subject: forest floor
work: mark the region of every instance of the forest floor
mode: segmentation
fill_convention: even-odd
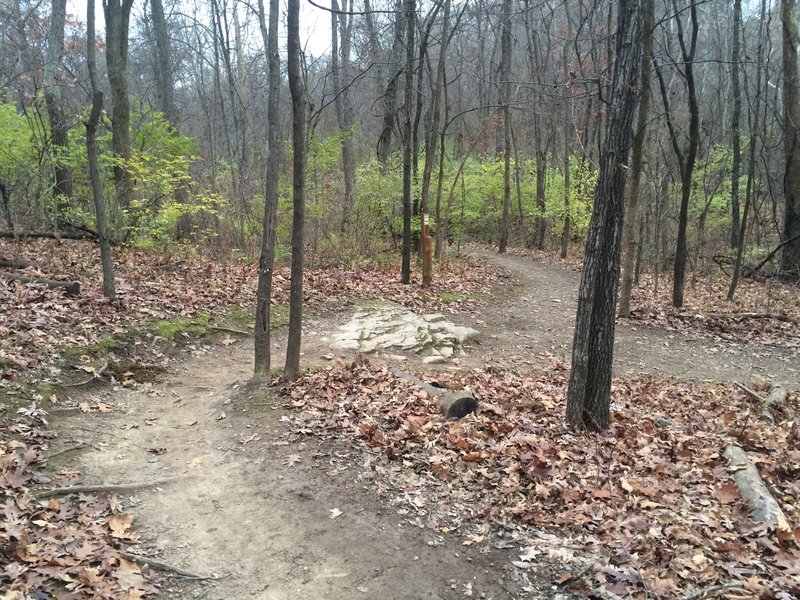
[[[62,483],[121,484],[136,482],[141,487],[119,493],[128,521],[107,517],[114,537],[144,556],[210,579],[162,578],[159,598],[351,599],[564,598],[605,587],[605,598],[639,589],[655,597],[678,597],[706,582],[710,593],[719,581],[746,581],[728,596],[746,598],[764,592],[763,566],[729,566],[721,578],[702,554],[689,555],[684,566],[699,583],[693,588],[682,587],[690,575],[651,577],[649,559],[631,560],[646,550],[627,546],[609,558],[597,559],[604,535],[593,539],[566,533],[570,522],[586,516],[555,512],[545,528],[536,507],[498,503],[485,490],[473,497],[460,490],[459,476],[471,491],[474,475],[459,469],[490,457],[488,445],[475,446],[473,425],[432,423],[414,403],[429,400],[419,393],[401,407],[380,405],[384,390],[393,403],[403,395],[388,383],[384,362],[440,378],[452,387],[471,382],[485,414],[505,418],[514,412],[495,399],[511,384],[522,398],[534,386],[539,400],[550,390],[561,395],[570,351],[579,273],[567,267],[518,256],[500,256],[477,249],[471,255],[506,272],[487,284],[489,299],[439,305],[449,320],[477,328],[483,335],[461,356],[432,370],[417,357],[376,356],[368,366],[344,367],[356,357],[331,348],[332,337],[353,311],[352,301],[330,302],[311,310],[304,328],[302,365],[320,368],[294,386],[267,390],[251,389],[252,339],[227,333],[185,343],[183,358],[171,360],[162,379],[128,386],[69,388],[50,418],[58,437],[46,472]],[[675,398],[701,393],[712,382],[752,382],[758,378],[800,390],[800,359],[791,334],[782,345],[770,337],[744,343],[714,327],[684,329],[644,318],[618,322],[614,374],[630,378],[615,386],[615,400],[624,404],[620,427],[648,432],[666,417],[624,418],[651,383],[641,376],[708,382],[669,393]],[[113,559],[75,579],[76,596],[110,572],[130,599],[154,592],[133,562]],[[618,461],[634,489],[646,498],[693,493],[670,488],[656,492],[636,482],[616,441],[594,441],[592,472],[607,458],[608,480]],[[718,497],[729,518],[745,518],[730,499],[730,485],[706,480],[697,502],[704,506]],[[439,442],[416,434],[435,432],[457,451],[458,464],[422,452]],[[681,446],[688,444],[682,419],[696,418],[693,407],[680,406],[671,414]],[[643,535],[629,512],[612,524],[611,536]],[[564,499],[591,511],[592,500],[620,497],[597,484],[583,505],[563,489]],[[372,412],[376,426],[368,431],[353,416],[353,405],[363,401],[360,415]],[[551,470],[555,455],[565,459],[567,450],[548,449],[545,441],[542,474]],[[275,362],[282,360],[286,332],[279,328],[273,337]],[[772,546],[773,570],[794,556]],[[692,451],[706,458],[718,450],[702,442]],[[695,534],[672,532],[669,544],[675,547]],[[548,492],[535,485],[544,507],[552,504]],[[432,470],[442,485],[435,489],[425,479]],[[762,446],[778,434],[757,431]],[[544,401],[549,413],[562,410],[560,402]],[[382,432],[380,418],[396,419],[394,426]],[[569,487],[581,488],[587,480],[566,478]],[[780,488],[796,501],[797,484]],[[97,502],[81,495],[81,507],[92,509]],[[333,409],[317,399],[322,390],[331,398]],[[52,499],[48,509],[54,514],[66,509]],[[122,510],[113,504],[103,509],[118,516]],[[538,383],[523,377],[547,372]],[[372,398],[348,399],[359,390]],[[787,513],[796,524],[800,507]],[[479,511],[474,498],[489,504]],[[763,535],[748,542],[767,544]],[[337,384],[349,388],[336,395]]]

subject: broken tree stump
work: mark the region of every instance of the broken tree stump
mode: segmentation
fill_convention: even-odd
[[[393,367],[390,371],[393,376],[411,383],[425,391],[433,397],[438,397],[438,405],[441,412],[449,419],[460,419],[469,414],[477,411],[478,405],[474,396],[470,390],[451,391],[443,388],[439,388],[424,382],[415,376],[411,374]]]
[[[80,283],[76,281],[65,281],[34,278],[19,274],[0,271],[0,276],[10,281],[20,281],[24,283],[28,283],[43,284],[50,288],[64,288],[66,293],[70,295],[76,296],[80,295]]]
[[[783,533],[791,532],[791,527],[782,510],[764,483],[757,469],[742,449],[734,445],[730,445],[725,448],[723,455],[729,462],[729,469],[733,474],[734,479],[740,494],[752,511],[754,519],[770,528],[774,528]]]

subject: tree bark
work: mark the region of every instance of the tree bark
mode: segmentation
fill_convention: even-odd
[[[53,0],[47,42],[47,52],[45,56],[43,91],[50,127],[54,173],[53,195],[57,217],[62,215],[69,207],[73,192],[72,185],[72,173],[67,161],[69,155],[68,124],[64,111],[60,84],[58,80],[61,69],[61,58],[64,48],[64,30],[66,19],[66,0]]]
[[[411,187],[412,165],[412,121],[411,116],[413,97],[413,79],[416,0],[404,0],[404,13],[406,54],[405,67],[405,107],[403,133],[403,229],[401,275],[401,283],[410,284],[411,240]]]
[[[677,7],[677,0],[672,0],[675,9],[678,37],[681,47],[683,71],[686,81],[690,119],[689,128],[689,145],[685,158],[681,175],[681,198],[673,277],[672,305],[677,308],[683,307],[686,268],[688,259],[687,231],[688,223],[688,211],[692,188],[692,179],[700,138],[699,106],[694,75],[694,60],[696,52],[698,31],[699,29],[696,2],[690,0],[690,17],[691,31],[688,48],[685,41],[682,22]]]
[[[349,75],[350,71],[351,38],[352,26],[352,16],[339,11],[338,0],[332,0],[331,25],[332,42],[331,57],[331,64],[334,86],[334,105],[338,126],[342,134],[341,147],[342,166],[344,178],[344,194],[340,230],[343,234],[347,231],[350,214],[354,205],[356,180],[355,173],[356,168],[353,144],[353,133],[352,129],[354,122],[353,110],[349,90],[344,81],[343,72]],[[350,12],[352,12],[352,0],[350,0]]]
[[[264,211],[256,306],[256,314],[254,336],[254,380],[261,382],[268,380],[271,368],[271,327],[270,318],[271,296],[275,255],[280,168],[283,157],[283,147],[279,134],[279,101],[281,82],[279,46],[278,39],[280,12],[280,0],[270,0],[269,9],[269,24],[268,29],[265,20],[263,0],[258,1],[258,13],[263,42],[267,53],[269,70],[268,77],[267,122],[267,160],[265,180]]]
[[[654,12],[654,0],[644,0],[643,45],[641,64],[641,94],[639,102],[636,130],[632,145],[632,167],[623,233],[623,249],[622,278],[619,305],[619,315],[627,319],[630,315],[630,301],[634,279],[635,261],[639,243],[636,238],[641,204],[640,187],[643,162],[643,153],[649,113],[650,95],[650,76],[653,36]]]
[[[624,213],[624,191],[632,134],[632,121],[639,91],[638,81],[642,46],[642,0],[618,0],[617,39],[609,111],[597,185],[580,286],[573,347],[572,366],[568,388],[566,417],[569,424],[576,429],[598,431],[606,429],[609,423],[611,374],[613,361],[614,327],[620,266],[620,246]]]
[[[398,16],[394,21],[394,35],[389,60],[389,73],[385,91],[383,95],[383,123],[377,146],[377,156],[382,172],[387,173],[389,157],[392,151],[392,141],[397,111],[396,104],[399,78],[403,72],[400,59],[403,46],[403,37],[406,24],[402,16],[401,7],[405,6],[404,0],[396,0]]]
[[[108,298],[115,298],[115,284],[113,260],[108,232],[105,201],[99,161],[99,151],[96,138],[96,132],[100,119],[103,102],[103,94],[99,87],[96,62],[95,5],[95,0],[87,0],[87,63],[92,94],[92,103],[90,115],[85,124],[86,130],[86,144],[90,178],[96,217],[96,227],[99,240],[103,277],[103,288],[104,296]]]
[[[800,224],[800,77],[798,71],[798,46],[800,39],[798,32],[797,0],[784,0],[781,6],[783,37],[783,113],[785,166],[784,171],[784,214],[783,241],[792,240],[783,247],[781,258],[781,270],[786,277],[800,277]]]
[[[421,194],[421,206],[425,207],[425,213],[429,205],[430,190],[433,167],[436,161],[437,150],[444,152],[444,147],[438,148],[441,124],[442,99],[444,93],[445,79],[444,81],[446,55],[449,36],[449,24],[451,0],[444,0],[444,7],[441,38],[441,43],[437,65],[437,75],[434,90],[431,127],[426,141],[425,160],[423,171],[423,178]],[[437,195],[436,214],[436,232],[444,225],[439,222],[440,214],[440,201]],[[437,234],[437,249],[440,247]]]
[[[509,238],[509,219],[511,199],[511,119],[510,112],[511,78],[512,44],[511,24],[512,0],[503,0],[503,23],[501,45],[501,66],[503,80],[501,84],[502,98],[501,103],[502,107],[504,130],[504,152],[503,199],[498,252],[502,254],[506,252]]]
[[[302,326],[304,255],[304,227],[307,144],[306,135],[306,97],[300,61],[301,49],[299,31],[299,0],[288,0],[287,27],[287,67],[292,107],[292,137],[294,157],[293,164],[293,199],[292,250],[290,296],[290,310],[286,360],[284,374],[289,381],[296,379],[299,372]]]
[[[740,82],[740,34],[742,23],[742,13],[741,0],[734,0],[733,28],[731,52],[731,75],[733,99],[733,109],[731,123],[732,150],[731,189],[731,217],[732,215],[729,244],[731,248],[737,248],[740,228],[740,217],[739,184],[741,165],[741,151],[740,128],[742,105]]]
[[[103,5],[106,27],[106,62],[112,102],[112,146],[115,162],[113,170],[118,209],[127,210],[132,199],[133,187],[131,176],[124,163],[130,159],[130,116],[128,70],[128,57],[129,23],[133,0],[103,0]]]

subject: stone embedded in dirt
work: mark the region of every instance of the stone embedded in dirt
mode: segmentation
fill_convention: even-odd
[[[443,362],[464,344],[479,334],[476,329],[456,325],[437,313],[419,316],[401,305],[386,302],[374,304],[360,308],[347,323],[339,328],[339,332],[334,335],[334,347],[355,352],[370,353],[378,351],[392,349],[421,354],[426,353],[431,354],[424,361],[428,363]]]

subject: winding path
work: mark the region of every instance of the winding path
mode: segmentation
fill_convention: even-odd
[[[497,254],[484,251],[472,251],[471,255],[503,268],[516,277],[521,286],[517,296],[490,305],[482,316],[478,327],[488,332],[483,341],[484,363],[497,362],[537,368],[551,366],[553,358],[568,363],[570,359],[580,273],[536,261],[532,258]],[[691,335],[628,321],[619,321],[616,328],[615,353],[615,370],[617,374],[648,374],[660,376],[721,382],[750,382],[758,377],[800,390],[800,357],[793,349],[756,344],[731,344],[697,334]]]

